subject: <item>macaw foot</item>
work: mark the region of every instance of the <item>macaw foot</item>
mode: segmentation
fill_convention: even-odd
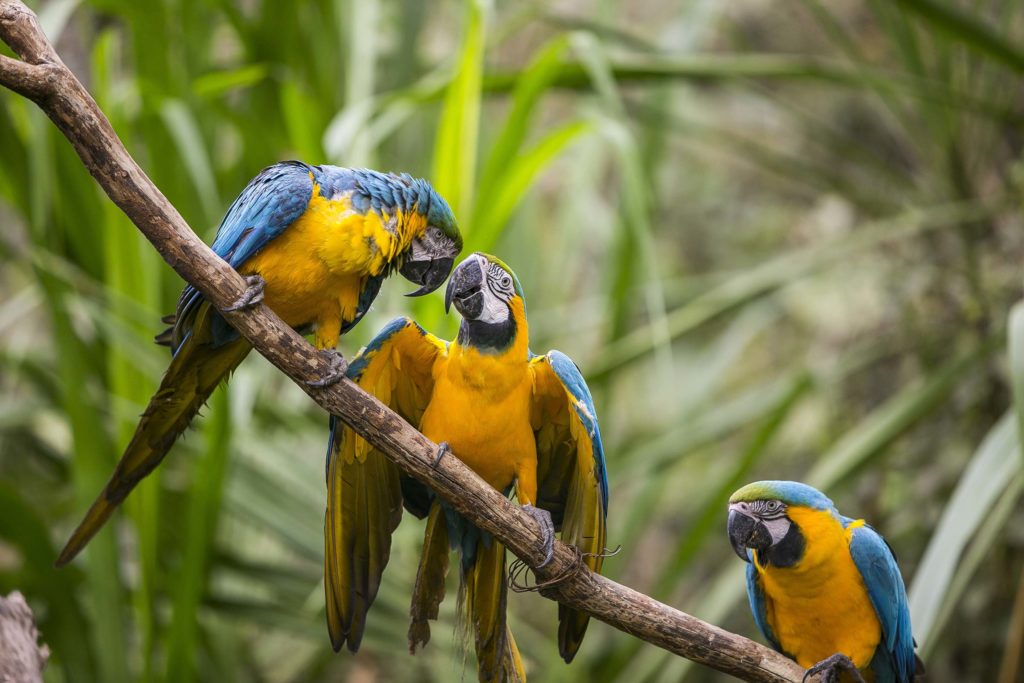
[[[230,306],[223,310],[227,312],[232,312],[249,309],[263,302],[266,282],[261,276],[256,274],[245,276],[246,285],[246,289],[240,297]]]
[[[555,536],[555,529],[551,514],[546,510],[536,507],[531,504],[527,504],[522,507],[523,511],[530,515],[538,524],[541,530],[545,551],[545,559],[538,567],[543,567],[550,563],[553,557]]]
[[[432,469],[436,469],[440,464],[445,455],[453,453],[447,441],[441,441],[438,445],[437,453],[431,465]]]
[[[315,380],[309,380],[305,383],[310,387],[321,388],[330,386],[337,383],[345,378],[348,364],[340,352],[333,349],[322,349],[318,353],[327,360],[330,365],[330,369],[322,378]]]
[[[809,678],[822,673],[822,683],[838,683],[840,672],[845,671],[849,673],[855,683],[866,683],[859,670],[850,658],[843,654],[837,653],[817,663],[806,671],[802,679],[805,683]]]

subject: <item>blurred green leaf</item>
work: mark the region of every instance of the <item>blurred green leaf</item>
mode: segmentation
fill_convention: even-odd
[[[949,586],[966,548],[1011,482],[1015,481],[1021,469],[1021,454],[1015,414],[1007,413],[992,429],[978,448],[960,479],[931,538],[909,590],[911,614],[915,637],[924,644],[930,641],[938,612],[946,598]]]
[[[470,240],[470,247],[466,250],[490,252],[515,209],[538,175],[573,142],[592,129],[587,122],[572,122],[548,134],[533,147],[518,155],[503,169],[503,174],[499,177],[486,201],[477,205],[477,214]]]
[[[228,460],[233,445],[231,439],[231,415],[226,394],[222,389],[212,396],[212,414],[203,422],[208,444],[203,457],[195,466],[183,532],[181,568],[176,574],[174,589],[174,610],[168,636],[167,681],[174,682],[195,680],[197,653],[201,646],[198,616],[199,607],[205,592],[210,559],[213,555]]]
[[[221,202],[218,195],[215,179],[206,144],[201,135],[198,125],[191,112],[181,100],[170,100],[163,104],[161,112],[165,123],[178,146],[179,153],[191,177],[195,191],[202,203],[205,214],[204,218],[207,223],[215,223],[220,212]]]
[[[1009,376],[1013,399],[1018,435],[1024,435],[1024,302],[1018,302],[1010,310],[1008,322],[1008,342],[1007,347],[1009,366]]]
[[[480,93],[483,69],[484,51],[487,17],[490,9],[488,0],[468,0],[465,4],[465,22],[460,53],[455,66],[455,76],[446,88],[442,112],[435,141],[433,169],[431,176],[435,187],[452,207],[457,219],[473,215],[478,129],[480,114]],[[472,234],[473,226],[462,225],[464,234]]]
[[[1019,72],[1024,72],[1024,53],[987,23],[977,18],[977,12],[972,13],[958,8],[954,4],[932,0],[896,0],[902,7],[921,16],[932,26],[963,42],[971,48],[1000,62]]]
[[[966,219],[987,214],[994,210],[994,206],[969,203],[934,207],[924,211],[915,209],[892,218],[861,227],[848,236],[829,244],[814,245],[805,249],[788,251],[777,258],[761,263],[696,297],[685,305],[668,314],[666,323],[669,336],[674,339],[742,304],[768,294],[797,279],[806,276],[839,260],[845,260],[863,250],[939,228],[954,227]],[[589,374],[600,378],[648,352],[652,347],[650,325],[637,328],[606,348]]]
[[[921,381],[907,386],[897,395],[889,399],[847,432],[821,457],[806,476],[807,482],[822,490],[829,490],[838,485],[869,459],[895,440],[947,398],[969,372],[988,357],[997,347],[998,339],[992,339],[979,347],[959,356]]]
[[[18,551],[21,566],[13,587],[45,601],[43,610],[37,610],[38,624],[68,679],[87,681],[97,680],[95,658],[87,640],[81,637],[90,628],[78,600],[75,589],[80,589],[83,576],[75,570],[60,572],[52,565],[57,552],[50,541],[50,532],[46,523],[32,508],[20,493],[5,483],[0,483],[0,539]]]
[[[210,72],[197,77],[192,83],[192,91],[197,97],[212,98],[219,97],[233,91],[249,88],[263,81],[269,75],[269,67],[265,64],[252,64],[243,67]]]

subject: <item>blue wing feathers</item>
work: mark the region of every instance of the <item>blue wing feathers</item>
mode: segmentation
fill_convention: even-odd
[[[872,604],[881,624],[883,640],[879,647],[885,653],[877,652],[872,664],[877,676],[887,669],[894,674],[892,680],[898,683],[909,683],[913,678],[916,666],[908,600],[903,580],[893,555],[885,541],[874,529],[866,525],[854,529],[850,542],[850,554],[862,576]],[[880,676],[879,680],[887,680]]]
[[[574,409],[588,433],[591,439],[595,462],[595,468],[601,490],[603,511],[607,515],[609,493],[606,468],[602,442],[596,416],[596,411],[591,393],[579,369],[569,357],[558,351],[550,351],[547,355],[548,361],[556,375],[561,381],[575,401]]]
[[[312,195],[314,178],[319,174],[317,169],[301,162],[289,161],[267,167],[254,177],[229,208],[215,238],[211,249],[236,269],[282,232],[304,212]]]
[[[214,252],[236,269],[279,235],[306,210],[312,193],[313,181],[310,176],[317,169],[299,161],[286,161],[265,168],[246,186],[228,209],[211,247]],[[184,339],[192,317],[204,300],[200,292],[189,284],[184,289],[178,301],[173,338]],[[237,334],[220,316],[213,319],[213,339],[215,346],[237,339]],[[180,342],[171,348],[180,348]]]
[[[422,328],[408,317],[397,317],[386,324],[364,348],[360,350],[355,359],[350,363],[346,372],[346,377],[355,383],[359,380],[376,353],[396,334],[410,324],[414,325],[422,334],[426,334]]]
[[[755,622],[764,637],[775,650],[782,652],[781,646],[776,639],[767,619],[766,598],[758,577],[757,571],[753,563],[753,559],[748,550],[748,564],[746,568],[746,576],[748,599]]]

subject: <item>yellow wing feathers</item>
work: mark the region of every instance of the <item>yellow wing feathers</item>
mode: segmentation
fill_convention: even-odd
[[[383,570],[389,558],[391,534],[400,522],[402,509],[398,469],[378,451],[368,452],[361,462],[357,462],[342,446],[342,452],[332,455],[328,476],[328,504],[325,522],[325,586],[329,631],[333,647],[337,650],[345,643],[353,653],[358,649],[365,624],[366,614],[376,595]]]
[[[391,535],[401,518],[403,504],[399,470],[386,457],[349,429],[332,420],[332,435],[327,474],[328,496],[325,520],[325,587],[328,625],[333,647],[337,650],[346,644],[353,653],[359,648],[367,611],[375,598],[382,573],[389,559]],[[444,348],[443,343],[427,334],[409,319],[393,321],[353,362],[349,373],[358,384],[415,425],[429,398],[433,363]]]
[[[576,546],[584,555],[584,563],[595,572],[601,571],[606,540],[606,517],[593,440],[576,411],[578,400],[555,373],[547,356],[539,356],[532,360],[530,366],[534,376],[534,401],[532,416],[537,436],[538,477],[539,482],[538,505],[551,513],[564,543]],[[589,615],[559,605],[559,641],[560,653],[565,661],[571,661],[580,646],[589,621]]]

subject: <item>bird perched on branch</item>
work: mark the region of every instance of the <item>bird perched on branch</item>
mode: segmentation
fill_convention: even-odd
[[[734,551],[747,562],[747,591],[755,622],[769,644],[808,670],[805,678],[820,673],[827,683],[843,680],[863,683],[866,679],[881,683],[910,683],[924,668],[915,654],[907,595],[893,552],[881,536],[863,521],[843,517],[824,494],[805,484],[787,481],[761,481],[744,486],[733,494],[729,503],[728,532]]]
[[[444,283],[462,246],[461,236],[449,206],[426,181],[402,175],[289,161],[272,165],[259,173],[233,202],[221,224],[211,249],[247,278],[248,289],[229,311],[265,303],[291,327],[314,334],[316,347],[331,355],[333,372],[315,383],[325,385],[344,377],[344,362],[334,349],[340,336],[359,322],[378,293],[383,280],[396,270],[420,287],[409,296],[427,294]],[[252,348],[193,286],[186,286],[180,297],[175,314],[164,319],[171,327],[156,339],[172,349],[173,359],[112,476],[60,554],[57,565],[67,564],[102,526],[130,491],[161,462],[175,441],[216,388],[246,356]]]
[[[549,562],[557,529],[565,542],[579,547],[589,568],[600,572],[604,545],[608,494],[604,457],[593,401],[581,373],[569,358],[556,350],[539,357],[529,351],[525,303],[521,286],[512,271],[494,256],[476,253],[464,260],[453,273],[446,291],[446,309],[453,304],[463,317],[456,341],[446,342],[426,332],[409,318],[397,319],[384,328],[350,365],[347,375],[440,445],[438,461],[451,451],[497,490],[508,493],[515,486],[517,499],[544,529]],[[427,518],[425,538],[412,601],[409,641],[411,651],[430,640],[429,619],[436,619],[443,596],[450,549],[459,549],[464,626],[474,636],[480,681],[511,681],[525,678],[520,657],[506,622],[505,549],[497,539],[474,527],[422,485],[401,475],[397,467],[343,424],[332,418],[327,470],[328,496],[325,524],[325,582],[329,633],[335,651],[344,645],[356,652],[389,555],[391,534],[400,520],[403,504],[414,516]],[[570,662],[581,644],[589,616],[559,605],[559,652]]]

